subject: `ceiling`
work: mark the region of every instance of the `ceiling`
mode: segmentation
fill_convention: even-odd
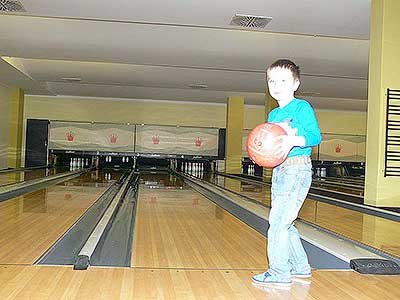
[[[25,12],[1,12],[0,18],[0,83],[24,88],[29,95],[64,95],[80,97],[96,97],[226,103],[226,98],[232,95],[244,96],[246,105],[264,105],[265,93],[265,68],[279,57],[293,59],[301,68],[302,76],[299,97],[308,98],[316,109],[328,109],[366,111],[367,106],[370,0],[338,0],[332,1],[310,0],[254,0],[250,1],[226,0],[204,0],[200,1],[178,0],[119,0],[109,1],[87,0],[20,0]],[[263,29],[243,28],[229,23],[235,14],[271,17],[271,22]]]

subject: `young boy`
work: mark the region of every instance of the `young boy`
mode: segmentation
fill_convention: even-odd
[[[255,284],[288,286],[292,285],[292,277],[300,277],[304,278],[311,277],[311,269],[305,252],[300,240],[298,232],[293,223],[296,218],[309,190],[312,178],[311,167],[311,158],[312,146],[318,145],[321,141],[320,130],[312,107],[307,101],[295,98],[294,94],[300,84],[299,67],[289,60],[282,59],[273,63],[267,70],[267,81],[270,94],[280,105],[269,113],[268,122],[276,123],[285,129],[288,135],[279,137],[280,143],[276,146],[275,153],[283,158],[288,153],[288,157],[284,162],[273,169],[271,193],[271,208],[269,216],[268,243],[268,249],[269,271],[251,277]]]

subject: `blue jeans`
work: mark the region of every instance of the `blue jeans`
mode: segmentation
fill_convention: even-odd
[[[293,223],[297,216],[310,188],[312,179],[310,158],[304,157],[289,158],[279,166],[275,167],[273,171],[271,193],[271,208],[269,216],[268,243],[268,247],[269,273],[278,279],[283,280],[287,280],[291,278],[290,271],[309,273],[310,267],[308,260],[300,239],[299,234]]]

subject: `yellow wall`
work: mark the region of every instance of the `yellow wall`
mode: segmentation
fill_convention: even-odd
[[[0,170],[8,167],[7,163],[8,157],[9,132],[10,128],[9,124],[10,122],[10,109],[11,95],[12,89],[0,84]]]
[[[218,104],[195,104],[187,102],[183,103],[175,102],[114,100],[92,99],[60,97],[43,97],[26,95],[25,100],[25,118],[39,118],[55,120],[90,121],[105,122],[149,124],[175,125],[224,128],[226,120],[226,105]],[[329,111],[316,111],[321,131],[326,133],[365,135],[366,131],[366,113],[357,112]],[[244,120],[244,129],[251,129],[265,120],[264,106],[257,106],[245,105]]]
[[[251,129],[255,127],[259,124],[265,122],[266,117],[265,114],[265,108],[262,106],[253,106],[245,105],[244,119],[244,123],[243,128],[246,129]]]
[[[366,112],[361,112],[339,111],[334,111],[320,110],[316,112],[316,116],[322,133],[340,134],[359,135],[366,135],[366,123],[367,125]]]
[[[226,128],[226,105],[221,104],[191,103],[187,102],[183,103],[175,102],[122,100],[83,98],[35,96],[25,95],[24,132],[23,143],[25,142],[26,118],[48,119],[53,120],[86,121],[123,123],[174,125],[207,127]],[[357,112],[329,111],[316,111],[316,113],[322,133],[365,135],[366,131],[366,113]],[[265,121],[265,106],[244,105],[244,129],[250,129]]]
[[[84,121],[109,122],[125,123],[175,125],[224,128],[226,120],[226,105],[222,104],[195,104],[188,102],[183,103],[175,102],[156,101],[112,100],[95,99],[31,96],[27,95],[25,99],[25,119],[32,118],[59,120]],[[265,120],[262,106],[245,106],[244,128],[252,128]]]

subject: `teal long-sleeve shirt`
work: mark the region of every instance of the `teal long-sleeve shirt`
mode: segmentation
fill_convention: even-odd
[[[297,128],[297,135],[305,137],[305,146],[301,147],[293,147],[289,153],[288,157],[303,156],[311,156],[313,146],[319,145],[322,139],[315,113],[310,104],[305,100],[295,98],[282,108],[278,107],[274,109],[269,113],[267,121],[271,123],[277,123],[286,121],[290,121],[290,126],[293,128]]]

